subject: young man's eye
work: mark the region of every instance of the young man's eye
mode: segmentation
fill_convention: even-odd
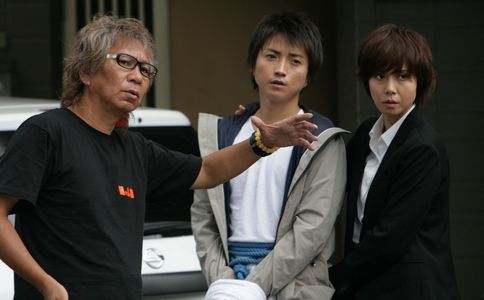
[[[385,77],[384,74],[375,74],[374,77],[375,79],[380,80],[384,78]]]

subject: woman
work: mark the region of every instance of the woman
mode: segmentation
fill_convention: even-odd
[[[380,117],[367,120],[361,124],[347,145],[348,159],[346,253],[344,260],[330,268],[330,278],[337,290],[333,299],[418,299],[425,300],[458,299],[449,235],[449,168],[447,154],[444,144],[436,132],[422,114],[420,110],[435,85],[435,74],[432,64],[431,50],[425,39],[418,33],[402,26],[387,24],[373,31],[362,43],[358,57],[359,77],[380,113]]]

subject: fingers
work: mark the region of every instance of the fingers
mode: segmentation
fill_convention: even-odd
[[[261,130],[262,138],[263,142],[267,147],[271,147],[275,146],[280,147],[284,147],[294,145],[299,145],[307,149],[312,150],[311,141],[317,141],[317,137],[311,133],[311,131],[317,129],[317,125],[308,121],[306,121],[312,117],[312,113],[304,113],[306,114],[297,115],[272,124],[268,125],[263,122],[260,118],[253,116],[251,118],[253,125]]]
[[[316,141],[318,140],[317,136],[313,135],[309,130],[306,130],[304,134],[304,136],[306,139],[307,140]]]
[[[311,113],[305,113],[303,114],[296,115],[290,120],[289,124],[299,129],[303,128],[309,130],[314,130],[318,128],[317,125],[310,122],[308,120],[312,118],[313,114]]]
[[[315,130],[319,127],[315,124],[307,121],[302,121],[300,122],[293,126],[295,126],[300,129],[305,129],[309,131],[310,130]]]
[[[239,104],[237,108],[234,113],[236,115],[240,115],[244,113],[246,109],[243,105]]]
[[[314,149],[314,148],[311,143],[307,142],[309,141],[303,138],[299,138],[299,142],[298,144],[303,147],[309,150],[313,151]]]
[[[304,113],[302,114],[298,114],[294,116],[293,115],[294,122],[300,122],[308,120],[312,118],[313,116],[313,114],[311,113]]]
[[[265,124],[260,118],[256,116],[252,116],[251,119],[252,122],[255,127],[260,128],[269,127],[288,126],[296,128],[298,130],[304,129],[309,130],[314,130],[318,128],[317,125],[305,120],[312,118],[312,113],[304,113],[306,114],[297,115],[287,119],[271,124]]]
[[[316,141],[318,140],[316,136],[311,133],[310,131],[306,130],[302,133],[302,135],[298,137],[296,142],[295,144],[299,145],[309,150],[314,150],[314,148],[311,143],[312,141]]]

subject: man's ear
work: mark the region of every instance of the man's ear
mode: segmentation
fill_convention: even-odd
[[[79,75],[82,82],[85,86],[90,86],[91,82],[91,80],[90,75],[89,75],[82,71],[80,71]]]

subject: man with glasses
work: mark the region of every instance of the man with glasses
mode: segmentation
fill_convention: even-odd
[[[256,118],[252,120],[259,133],[248,139],[202,158],[171,151],[146,139],[139,134],[115,126],[117,122],[138,107],[157,73],[154,64],[152,36],[137,19],[98,16],[79,31],[73,51],[65,61],[61,107],[30,118],[17,130],[0,162],[0,258],[15,271],[15,299],[141,299],[141,255],[145,201],[146,197],[161,199],[173,190],[208,188],[218,185],[239,174],[260,158],[279,147],[298,145],[311,149],[310,141],[317,138],[309,132],[317,126],[307,121],[312,114],[303,114],[269,125]],[[11,211],[16,213],[16,231],[6,217]]]

